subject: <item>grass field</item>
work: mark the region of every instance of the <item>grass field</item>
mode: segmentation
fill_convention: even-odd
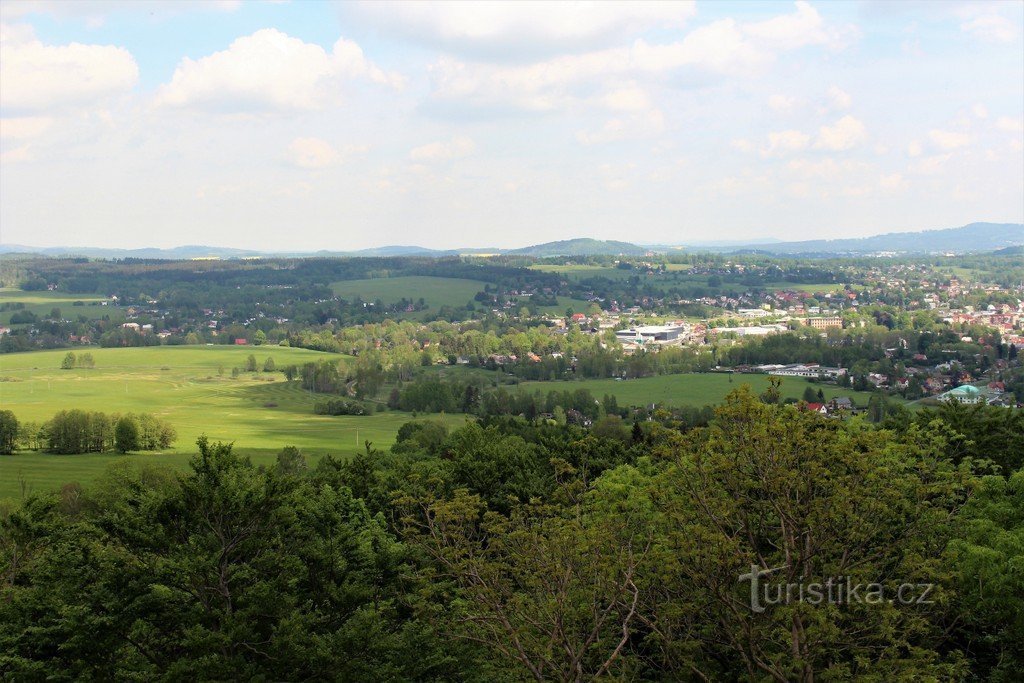
[[[485,283],[473,280],[427,276],[402,276],[398,277],[341,281],[332,283],[331,287],[336,295],[350,300],[359,297],[364,301],[372,302],[380,298],[385,304],[393,303],[405,298],[415,301],[422,297],[433,312],[443,306],[464,307],[476,294],[484,289]]]
[[[837,283],[800,283],[783,281],[764,284],[761,288],[771,290],[785,290],[806,292],[810,293],[821,292],[835,292],[843,289],[844,285]]]
[[[756,394],[768,388],[768,376],[718,373],[696,374],[668,375],[620,381],[609,379],[584,380],[572,382],[525,382],[520,385],[523,389],[547,391],[553,389],[567,389],[584,388],[597,398],[607,394],[616,396],[619,405],[645,405],[657,403],[673,406],[701,406],[720,403],[730,391],[748,383]],[[801,398],[806,386],[823,389],[826,399],[842,396],[851,397],[857,405],[866,405],[869,394],[823,384],[813,384],[801,378],[787,377],[782,380],[781,390],[783,398]]]
[[[270,462],[284,445],[296,445],[314,460],[324,453],[351,454],[367,439],[382,448],[392,444],[398,428],[412,417],[408,414],[392,411],[365,416],[316,416],[311,409],[317,398],[300,389],[298,381],[287,382],[281,373],[245,373],[232,380],[231,368],[242,367],[251,352],[261,366],[270,355],[278,366],[344,356],[292,348],[274,347],[181,346],[116,349],[88,349],[97,363],[94,369],[59,370],[66,350],[1,355],[0,365],[0,408],[12,410],[20,421],[44,421],[62,409],[78,408],[108,412],[150,412],[167,420],[177,429],[178,439],[166,453],[123,456],[112,454],[62,456],[24,452],[10,457],[0,456],[0,499],[20,496],[21,482],[36,490],[52,488],[69,481],[88,481],[99,475],[109,462],[132,458],[184,467],[199,435],[205,434],[212,440],[233,441],[238,451],[249,455],[257,462]],[[446,419],[461,424],[462,416],[450,416]]]
[[[91,319],[99,318],[105,315],[110,315],[112,319],[122,319],[123,313],[115,307],[101,306],[105,298],[96,295],[84,294],[76,295],[63,292],[35,291],[28,292],[14,288],[0,288],[0,305],[7,303],[24,303],[24,310],[30,311],[40,317],[49,315],[53,308],[59,308],[64,319],[75,319],[80,315],[84,315]],[[9,324],[11,317],[17,310],[0,311],[0,323]],[[82,305],[74,306],[79,301]]]
[[[436,313],[440,307],[447,305],[459,308],[474,300],[475,295],[484,289],[485,282],[464,279],[427,276],[401,276],[390,278],[378,278],[335,282],[330,286],[336,295],[348,299],[359,297],[365,301],[374,301],[378,298],[385,303],[393,303],[405,298],[415,301],[422,297],[429,307],[428,311]],[[578,311],[584,310],[589,304],[585,300],[565,297],[557,297],[558,305],[538,308],[546,314],[562,314],[567,308],[572,307]],[[414,314],[410,317],[424,317],[423,314]]]

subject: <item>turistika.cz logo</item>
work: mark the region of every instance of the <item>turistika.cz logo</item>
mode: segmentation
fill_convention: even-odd
[[[824,581],[806,583],[801,581],[782,583],[765,580],[772,574],[786,568],[785,566],[765,570],[757,565],[750,565],[750,572],[739,576],[739,582],[749,581],[750,585],[750,607],[754,613],[764,613],[769,606],[803,603],[814,605],[828,604],[833,605],[895,603],[905,605],[934,603],[929,597],[934,588],[934,583],[902,583],[892,587],[879,582],[856,582],[848,576],[830,577]]]

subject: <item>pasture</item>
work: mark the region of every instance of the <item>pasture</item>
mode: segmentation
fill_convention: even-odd
[[[524,382],[519,386],[530,391],[540,389],[543,393],[553,389],[569,389],[586,388],[596,398],[600,399],[604,394],[615,395],[620,406],[659,403],[670,406],[685,406],[700,407],[705,405],[721,403],[729,392],[747,383],[757,395],[769,387],[768,376],[755,374],[704,373],[686,374],[666,375],[628,380],[596,379],[567,382]],[[850,397],[859,407],[867,404],[869,394],[826,384],[815,384],[801,378],[784,377],[780,389],[783,399],[788,398],[800,399],[806,387],[821,388],[827,400],[841,396]]]
[[[436,312],[441,306],[465,307],[467,303],[473,300],[475,295],[484,289],[485,283],[474,280],[427,276],[402,276],[393,277],[340,281],[331,284],[331,288],[335,295],[351,301],[358,297],[367,302],[373,302],[379,299],[386,304],[395,303],[404,298],[414,301],[423,298],[432,311]]]
[[[62,318],[74,320],[81,314],[93,320],[108,315],[113,319],[118,320],[123,319],[123,312],[115,306],[104,306],[105,298],[94,294],[71,294],[64,292],[36,291],[24,291],[16,288],[0,287],[0,305],[18,303],[23,304],[22,310],[29,311],[40,317],[48,316],[54,308],[60,309]],[[0,323],[9,325],[12,316],[19,311],[12,309],[0,310]]]
[[[95,369],[59,369],[67,350],[0,355],[0,408],[13,411],[21,422],[43,422],[62,409],[78,408],[112,413],[149,412],[169,421],[177,431],[177,440],[167,452],[123,456],[114,454],[58,455],[24,452],[11,456],[0,456],[0,499],[20,496],[22,483],[34,490],[49,489],[70,481],[86,482],[97,477],[110,462],[136,459],[184,468],[199,436],[205,433],[212,441],[233,441],[237,450],[260,462],[271,462],[282,446],[295,445],[314,460],[324,453],[351,454],[367,440],[382,448],[392,444],[399,427],[411,418],[409,414],[391,411],[365,416],[319,416],[312,413],[313,404],[322,398],[302,390],[298,381],[287,382],[281,372],[241,373],[236,379],[231,376],[232,367],[244,367],[249,354],[255,355],[260,369],[268,356],[280,367],[328,358],[344,361],[346,356],[285,347],[167,346],[107,349],[83,348],[95,357]],[[462,423],[462,416],[448,416],[453,423]]]

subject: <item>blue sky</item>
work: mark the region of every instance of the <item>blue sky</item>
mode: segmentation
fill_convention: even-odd
[[[1024,3],[1004,2],[426,3],[222,2],[23,2],[7,0],[0,7],[0,241],[38,246],[71,245],[126,247],[201,244],[266,249],[350,249],[396,243],[443,247],[513,246],[580,236],[662,243],[730,239],[839,237],[956,226],[976,220],[1024,221]]]

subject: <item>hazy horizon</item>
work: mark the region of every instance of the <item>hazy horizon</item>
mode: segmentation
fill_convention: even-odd
[[[1024,4],[991,2],[898,3],[862,2],[471,4],[467,3],[11,2],[0,5],[0,243],[38,247],[153,248],[200,245],[268,251],[347,251],[390,245],[417,245],[435,249],[516,247],[583,236],[643,244],[830,239],[948,228],[979,221],[1024,223]]]

